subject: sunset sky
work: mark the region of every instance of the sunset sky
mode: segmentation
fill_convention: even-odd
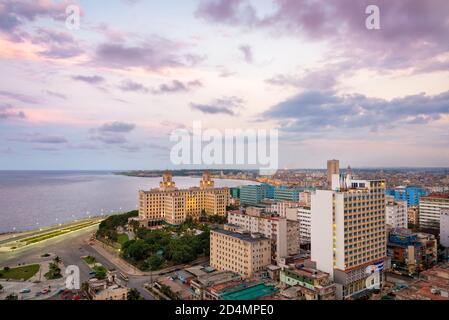
[[[449,1],[445,0],[197,0],[147,1],[143,0],[29,1],[0,0],[0,169],[163,169],[172,167],[169,161],[169,133],[178,128],[190,128],[193,121],[201,121],[207,128],[278,128],[280,133],[279,161],[282,168],[323,168],[327,159],[336,158],[354,167],[403,166],[449,166]],[[65,10],[68,4],[78,4],[82,13],[80,30],[68,30],[65,24]],[[381,30],[367,30],[365,9],[370,3],[380,7]]]

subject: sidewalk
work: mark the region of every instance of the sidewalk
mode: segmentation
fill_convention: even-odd
[[[135,267],[130,264],[119,257],[117,252],[113,249],[102,243],[97,240],[96,239],[94,243],[91,247],[117,267],[121,271],[128,275],[139,276],[144,276],[149,274],[140,271]]]

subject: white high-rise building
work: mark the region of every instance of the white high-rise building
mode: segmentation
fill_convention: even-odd
[[[419,210],[419,222],[420,228],[427,229],[431,229],[440,230],[440,221],[441,211],[444,209],[449,209],[449,194],[432,194],[425,197],[420,197]]]
[[[386,197],[386,224],[393,228],[408,228],[408,210],[406,201],[399,201],[394,199],[394,197]]]
[[[311,258],[316,264],[317,269],[324,271],[332,275],[337,286],[337,297],[344,299],[358,297],[381,287],[383,266],[386,255],[385,193],[385,180],[352,180],[350,175],[332,175],[332,190],[318,190],[312,195],[311,216]]]
[[[449,248],[449,209],[443,209],[442,211],[441,209],[440,226],[440,244],[446,248]]]
[[[311,217],[312,213],[311,208],[312,207],[302,206],[298,208],[299,233],[300,235],[300,243],[303,244],[310,244],[311,242]]]

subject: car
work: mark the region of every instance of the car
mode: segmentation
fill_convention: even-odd
[[[97,273],[95,271],[91,271],[90,273],[89,271],[89,275],[94,275]]]
[[[30,289],[26,288],[25,288],[19,291],[21,292],[18,292],[22,294],[29,293],[32,291]]]

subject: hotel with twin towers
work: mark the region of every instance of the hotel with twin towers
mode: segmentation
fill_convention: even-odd
[[[170,171],[166,171],[163,175],[159,188],[154,189],[147,191],[139,190],[139,220],[141,225],[145,227],[150,227],[159,225],[164,222],[175,225],[183,223],[188,217],[197,220],[203,215],[217,215],[224,216],[230,199],[229,191],[228,187],[216,188],[209,172],[204,172],[199,186],[187,189],[178,189]]]

